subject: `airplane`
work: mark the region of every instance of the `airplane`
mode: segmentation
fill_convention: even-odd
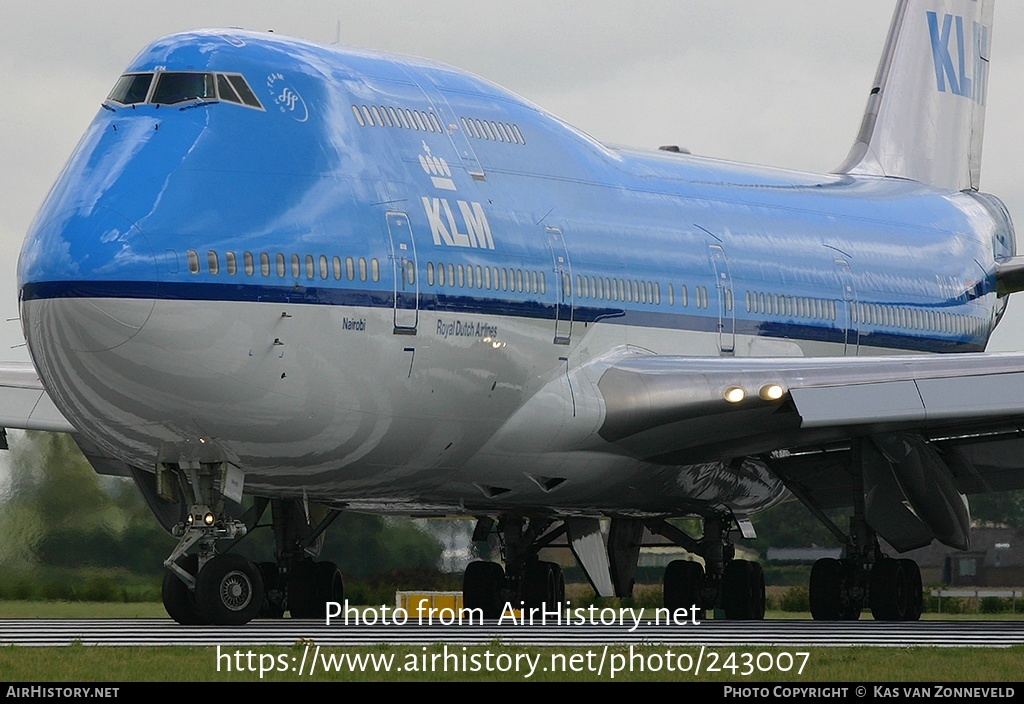
[[[476,540],[497,539],[502,560],[470,563],[464,582],[464,607],[495,618],[506,603],[552,607],[565,600],[562,568],[539,557],[543,548],[566,543],[598,595],[630,596],[641,547],[655,534],[701,558],[671,562],[663,575],[666,608],[720,608],[729,619],[764,618],[764,574],[758,563],[736,557],[735,540],[754,536],[751,516],[795,495],[844,546],[842,559],[819,559],[810,575],[811,614],[818,620],[854,620],[868,607],[876,620],[912,621],[922,614],[922,584],[917,563],[891,555],[938,541],[961,550],[970,544],[969,494],[1023,488],[1024,355],[983,352],[1011,294],[1024,288],[1009,212],[978,187],[993,12],[991,0],[899,0],[860,130],[847,159],[831,174],[812,174],[710,159],[676,147],[645,150],[608,146],[512,93],[473,75],[430,61],[232,29],[190,31],[163,37],[144,49],[117,80],[27,232],[18,268],[21,320],[32,363],[0,365],[1,427],[70,432],[98,473],[133,477],[158,522],[180,541],[164,563],[163,602],[180,624],[242,625],[257,617],[317,618],[345,593],[338,566],[315,559],[330,523],[343,511],[474,518]],[[270,509],[276,562],[256,564],[231,549]],[[672,520],[699,516],[702,534],[690,535]],[[835,525],[827,510],[852,507],[850,526]]]

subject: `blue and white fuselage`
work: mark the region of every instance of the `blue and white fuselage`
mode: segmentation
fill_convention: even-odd
[[[782,483],[756,461],[731,469],[728,455],[658,463],[612,447],[600,432],[607,412],[597,382],[605,361],[652,354],[697,357],[834,357],[983,350],[1006,301],[996,293],[995,262],[1013,255],[1013,232],[1004,209],[993,197],[878,176],[814,175],[669,153],[608,148],[522,99],[473,76],[426,61],[317,46],[277,35],[202,30],[163,38],[141,53],[125,75],[153,76],[141,96],[106,101],[32,225],[18,266],[23,322],[34,364],[57,407],[86,438],[123,463],[142,468],[191,458],[225,460],[243,469],[247,492],[400,512],[593,512],[674,515],[715,510],[756,511],[782,496]],[[164,74],[202,82],[207,93],[161,104],[153,99]]]

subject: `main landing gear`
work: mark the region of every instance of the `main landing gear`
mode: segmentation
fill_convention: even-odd
[[[484,541],[490,533],[496,533],[505,567],[495,562],[473,562],[467,568],[464,579],[463,608],[478,610],[486,618],[497,618],[508,608],[543,608],[551,614],[565,604],[565,586],[561,569],[557,564],[540,560],[537,553],[564,536],[591,583],[599,595],[627,597],[631,595],[642,536],[645,528],[704,558],[707,570],[698,562],[674,561],[667,567],[664,585],[665,605],[673,611],[682,608],[688,611],[721,607],[729,619],[763,619],[765,611],[764,574],[759,564],[735,558],[729,535],[732,516],[717,516],[705,519],[703,539],[697,540],[665,521],[613,518],[606,539],[602,538],[597,519],[566,519],[557,525],[555,520],[501,516],[497,521],[487,518],[480,519],[474,534],[474,541]]]
[[[565,525],[549,530],[554,522],[548,519],[531,519],[503,516],[496,522],[489,518],[480,519],[473,536],[474,541],[483,541],[492,530],[496,530],[505,567],[493,562],[476,561],[469,564],[465,572],[463,588],[463,608],[477,610],[486,618],[500,618],[508,603],[513,608],[543,608],[552,614],[565,604],[565,584],[560,565],[552,562],[540,561],[538,552],[565,534]]]
[[[735,558],[735,550],[730,537],[731,516],[717,516],[704,519],[704,534],[699,541],[666,521],[652,521],[645,524],[652,533],[659,534],[686,550],[703,558],[706,568],[696,561],[678,560],[670,562],[664,574],[664,605],[672,612],[681,609],[702,611],[708,609],[721,608],[726,618],[732,620],[760,620],[764,618],[766,605],[764,573],[759,563]]]
[[[810,578],[809,595],[811,613],[814,620],[835,621],[858,620],[864,608],[870,608],[873,618],[879,621],[918,621],[923,611],[923,593],[921,573],[915,560],[891,558],[882,552],[876,531],[867,523],[866,514],[863,449],[862,442],[855,442],[851,453],[850,472],[852,478],[854,514],[851,519],[849,532],[845,532],[834,523],[814,500],[794,483],[786,482],[790,489],[845,547],[843,559],[820,558],[813,565]]]
[[[224,486],[228,483],[229,469],[222,463],[203,463],[189,468],[165,467],[158,473],[157,492],[166,499],[171,496],[192,496],[186,519],[170,528],[180,542],[164,563],[167,568],[162,582],[162,598],[167,613],[181,625],[242,625],[256,618],[281,618],[287,610],[293,618],[324,618],[328,601],[344,601],[342,574],[332,562],[313,561],[312,557],[318,554],[325,529],[339,514],[332,510],[315,524],[309,518],[302,501],[260,499],[242,519],[231,518],[225,510]],[[264,512],[268,504],[272,507],[276,562],[255,563],[242,555],[217,549],[243,538]]]

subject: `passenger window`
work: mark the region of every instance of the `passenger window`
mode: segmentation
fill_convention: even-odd
[[[342,279],[343,274],[342,263],[340,257],[336,256],[332,258],[333,270],[333,276],[336,281]]]
[[[276,265],[276,272],[279,278],[285,278],[287,273],[286,268],[286,263],[285,256],[281,253],[277,253],[275,257]]]
[[[210,249],[207,256],[208,262],[208,269],[210,273],[215,275],[219,273],[219,260],[218,256],[216,252]]]
[[[235,253],[232,251],[227,251],[225,257],[226,255],[226,262],[227,274],[234,276],[237,272],[237,262]]]
[[[415,284],[415,267],[413,261],[406,261],[406,278],[407,284],[411,286]],[[374,259],[373,261],[374,269],[374,279],[376,282],[379,278],[379,269],[378,260]]]
[[[463,264],[458,264],[458,285],[461,289],[465,287],[465,270]]]
[[[359,275],[360,281],[364,282],[367,280],[368,276],[367,264],[366,259],[361,257],[358,262],[359,268]]]
[[[367,106],[363,105],[361,109],[366,123],[371,126],[375,126],[374,119]]]
[[[346,269],[347,277],[349,281],[355,281],[355,274],[354,261],[352,257],[348,257],[346,260]]]
[[[316,274],[316,267],[314,257],[311,255],[306,255],[305,260],[306,277],[310,279],[314,279]]]
[[[243,255],[243,262],[245,274],[249,276],[253,276],[255,269],[254,264],[254,260],[253,256],[251,252],[245,252]]]
[[[449,286],[455,287],[456,283],[455,274],[455,269],[453,264],[449,263],[447,266],[447,275]]]
[[[432,262],[428,262],[427,267],[427,282],[429,286],[434,286],[435,282],[434,269],[434,265]]]
[[[261,273],[264,277],[270,276],[270,256],[264,252],[260,253]]]
[[[446,271],[444,263],[438,263],[438,286],[446,286]]]
[[[540,291],[542,295],[546,293],[546,272],[540,272],[539,277]]]
[[[378,282],[380,279],[380,271],[379,260],[374,257],[371,261],[371,274],[373,282]]]
[[[401,127],[403,126],[396,112],[393,107],[388,106],[386,109],[392,125],[396,127]]]
[[[358,107],[358,106],[353,105],[352,108],[357,121],[360,126],[366,126],[365,121]]]
[[[486,290],[491,290],[492,286],[491,279],[491,267],[484,267],[484,276],[485,286]]]
[[[330,275],[330,269],[328,260],[326,256],[320,255],[319,259],[319,263],[320,277],[323,279],[328,279]]]
[[[191,249],[187,251],[188,266],[190,273],[197,274],[200,269],[198,253],[194,250]]]
[[[371,111],[374,117],[375,121],[378,126],[384,126],[385,123],[381,115],[377,106],[371,106]]]
[[[292,278],[299,278],[301,275],[301,263],[299,255],[295,254],[291,254],[291,262]]]
[[[526,141],[522,134],[517,125],[513,124],[512,127],[517,137],[520,144],[525,145]]]
[[[484,269],[482,269],[480,265],[476,265],[476,284],[477,288],[484,288],[484,277],[483,273]]]

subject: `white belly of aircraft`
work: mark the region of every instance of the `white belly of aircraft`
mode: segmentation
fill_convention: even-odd
[[[634,512],[660,514],[714,503],[754,511],[782,496],[782,485],[754,462],[739,473],[715,463],[680,467],[654,466],[606,449],[596,433],[604,414],[597,389],[565,373],[611,350],[627,348],[698,355],[718,355],[718,335],[613,325],[574,325],[572,346],[553,345],[554,321],[420,311],[417,335],[395,335],[392,309],[230,302],[68,298],[25,301],[22,313],[36,365],[56,404],[85,436],[128,464],[149,469],[159,462],[226,459],[244,470],[247,491],[277,495],[308,495],[311,499],[400,512],[470,512],[500,505],[573,512],[631,507]],[[792,342],[740,337],[737,353],[771,355],[807,353]]]

